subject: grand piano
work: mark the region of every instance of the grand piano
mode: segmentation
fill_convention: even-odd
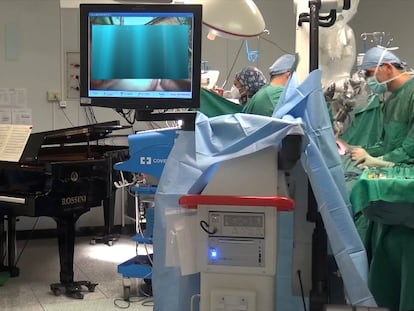
[[[0,261],[0,269],[9,272],[12,277],[20,274],[15,262],[16,248],[16,216],[28,216],[32,217],[45,216],[51,217],[56,221],[60,263],[60,283],[51,284],[51,290],[56,295],[64,294],[74,298],[83,298],[82,286],[86,287],[89,291],[93,291],[97,284],[86,281],[74,281],[73,264],[75,237],[75,224],[81,215],[87,212],[94,207],[104,206],[105,233],[110,235],[113,224],[115,188],[113,184],[114,174],[120,173],[112,169],[113,164],[128,158],[128,146],[102,145],[103,139],[108,137],[114,130],[126,128],[117,121],[96,124],[31,134],[26,145],[19,162],[0,162],[0,247],[1,254],[5,254],[5,221],[7,221],[7,265]]]

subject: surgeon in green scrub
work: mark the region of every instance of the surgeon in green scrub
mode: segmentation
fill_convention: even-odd
[[[242,112],[252,114],[268,116],[272,116],[274,110],[277,105],[290,76],[292,68],[295,62],[295,56],[290,54],[285,54],[277,59],[269,68],[270,82],[268,85],[262,87],[247,103],[243,108]]]
[[[374,208],[376,203],[383,206],[375,210],[378,215],[377,219],[369,219],[367,230],[363,237],[370,262],[369,281],[368,279],[370,289],[379,306],[388,308],[392,311],[414,311],[414,228],[406,218],[414,218],[414,202],[408,202],[406,197],[396,198],[392,188],[392,179],[389,185],[386,189],[378,189],[379,192],[383,191],[396,202],[392,203],[385,201],[372,202]],[[390,92],[384,103],[383,135],[381,141],[374,145],[365,148],[353,147],[351,151],[352,159],[362,167],[379,167],[399,165],[414,164],[414,81],[411,74],[405,70],[406,64],[388,49],[381,47],[373,47],[366,52],[361,67],[365,72],[368,84],[374,93],[381,94]],[[356,213],[357,200],[353,198],[355,193],[353,191],[351,198],[355,215],[354,216],[357,227],[364,216],[364,211]],[[397,183],[393,183],[395,188]]]
[[[352,160],[356,161],[361,167],[373,167],[392,166],[398,163],[414,163],[414,81],[411,74],[405,71],[405,64],[396,55],[386,48],[379,47],[375,47],[368,50],[361,65],[361,69],[365,71],[367,82],[372,91],[378,94],[391,93],[384,103],[383,135],[381,141],[372,146],[367,146],[366,148],[356,147],[351,149]]]

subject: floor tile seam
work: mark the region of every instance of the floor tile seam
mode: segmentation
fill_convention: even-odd
[[[41,302],[41,301],[36,293],[33,288],[33,284],[31,281],[29,284],[30,289],[38,304],[44,311],[46,311],[46,310],[42,303]]]

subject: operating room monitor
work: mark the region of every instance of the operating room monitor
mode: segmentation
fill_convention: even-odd
[[[202,5],[169,4],[80,4],[80,105],[85,106],[97,106],[118,109],[153,110],[157,109],[198,108],[200,99]]]

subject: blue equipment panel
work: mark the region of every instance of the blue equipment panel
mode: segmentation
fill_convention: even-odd
[[[160,177],[177,135],[177,128],[169,128],[167,129],[162,129],[155,131],[145,131],[134,134],[128,136],[129,150],[130,158],[126,161],[115,164],[113,169],[124,171],[149,174],[158,178]]]

